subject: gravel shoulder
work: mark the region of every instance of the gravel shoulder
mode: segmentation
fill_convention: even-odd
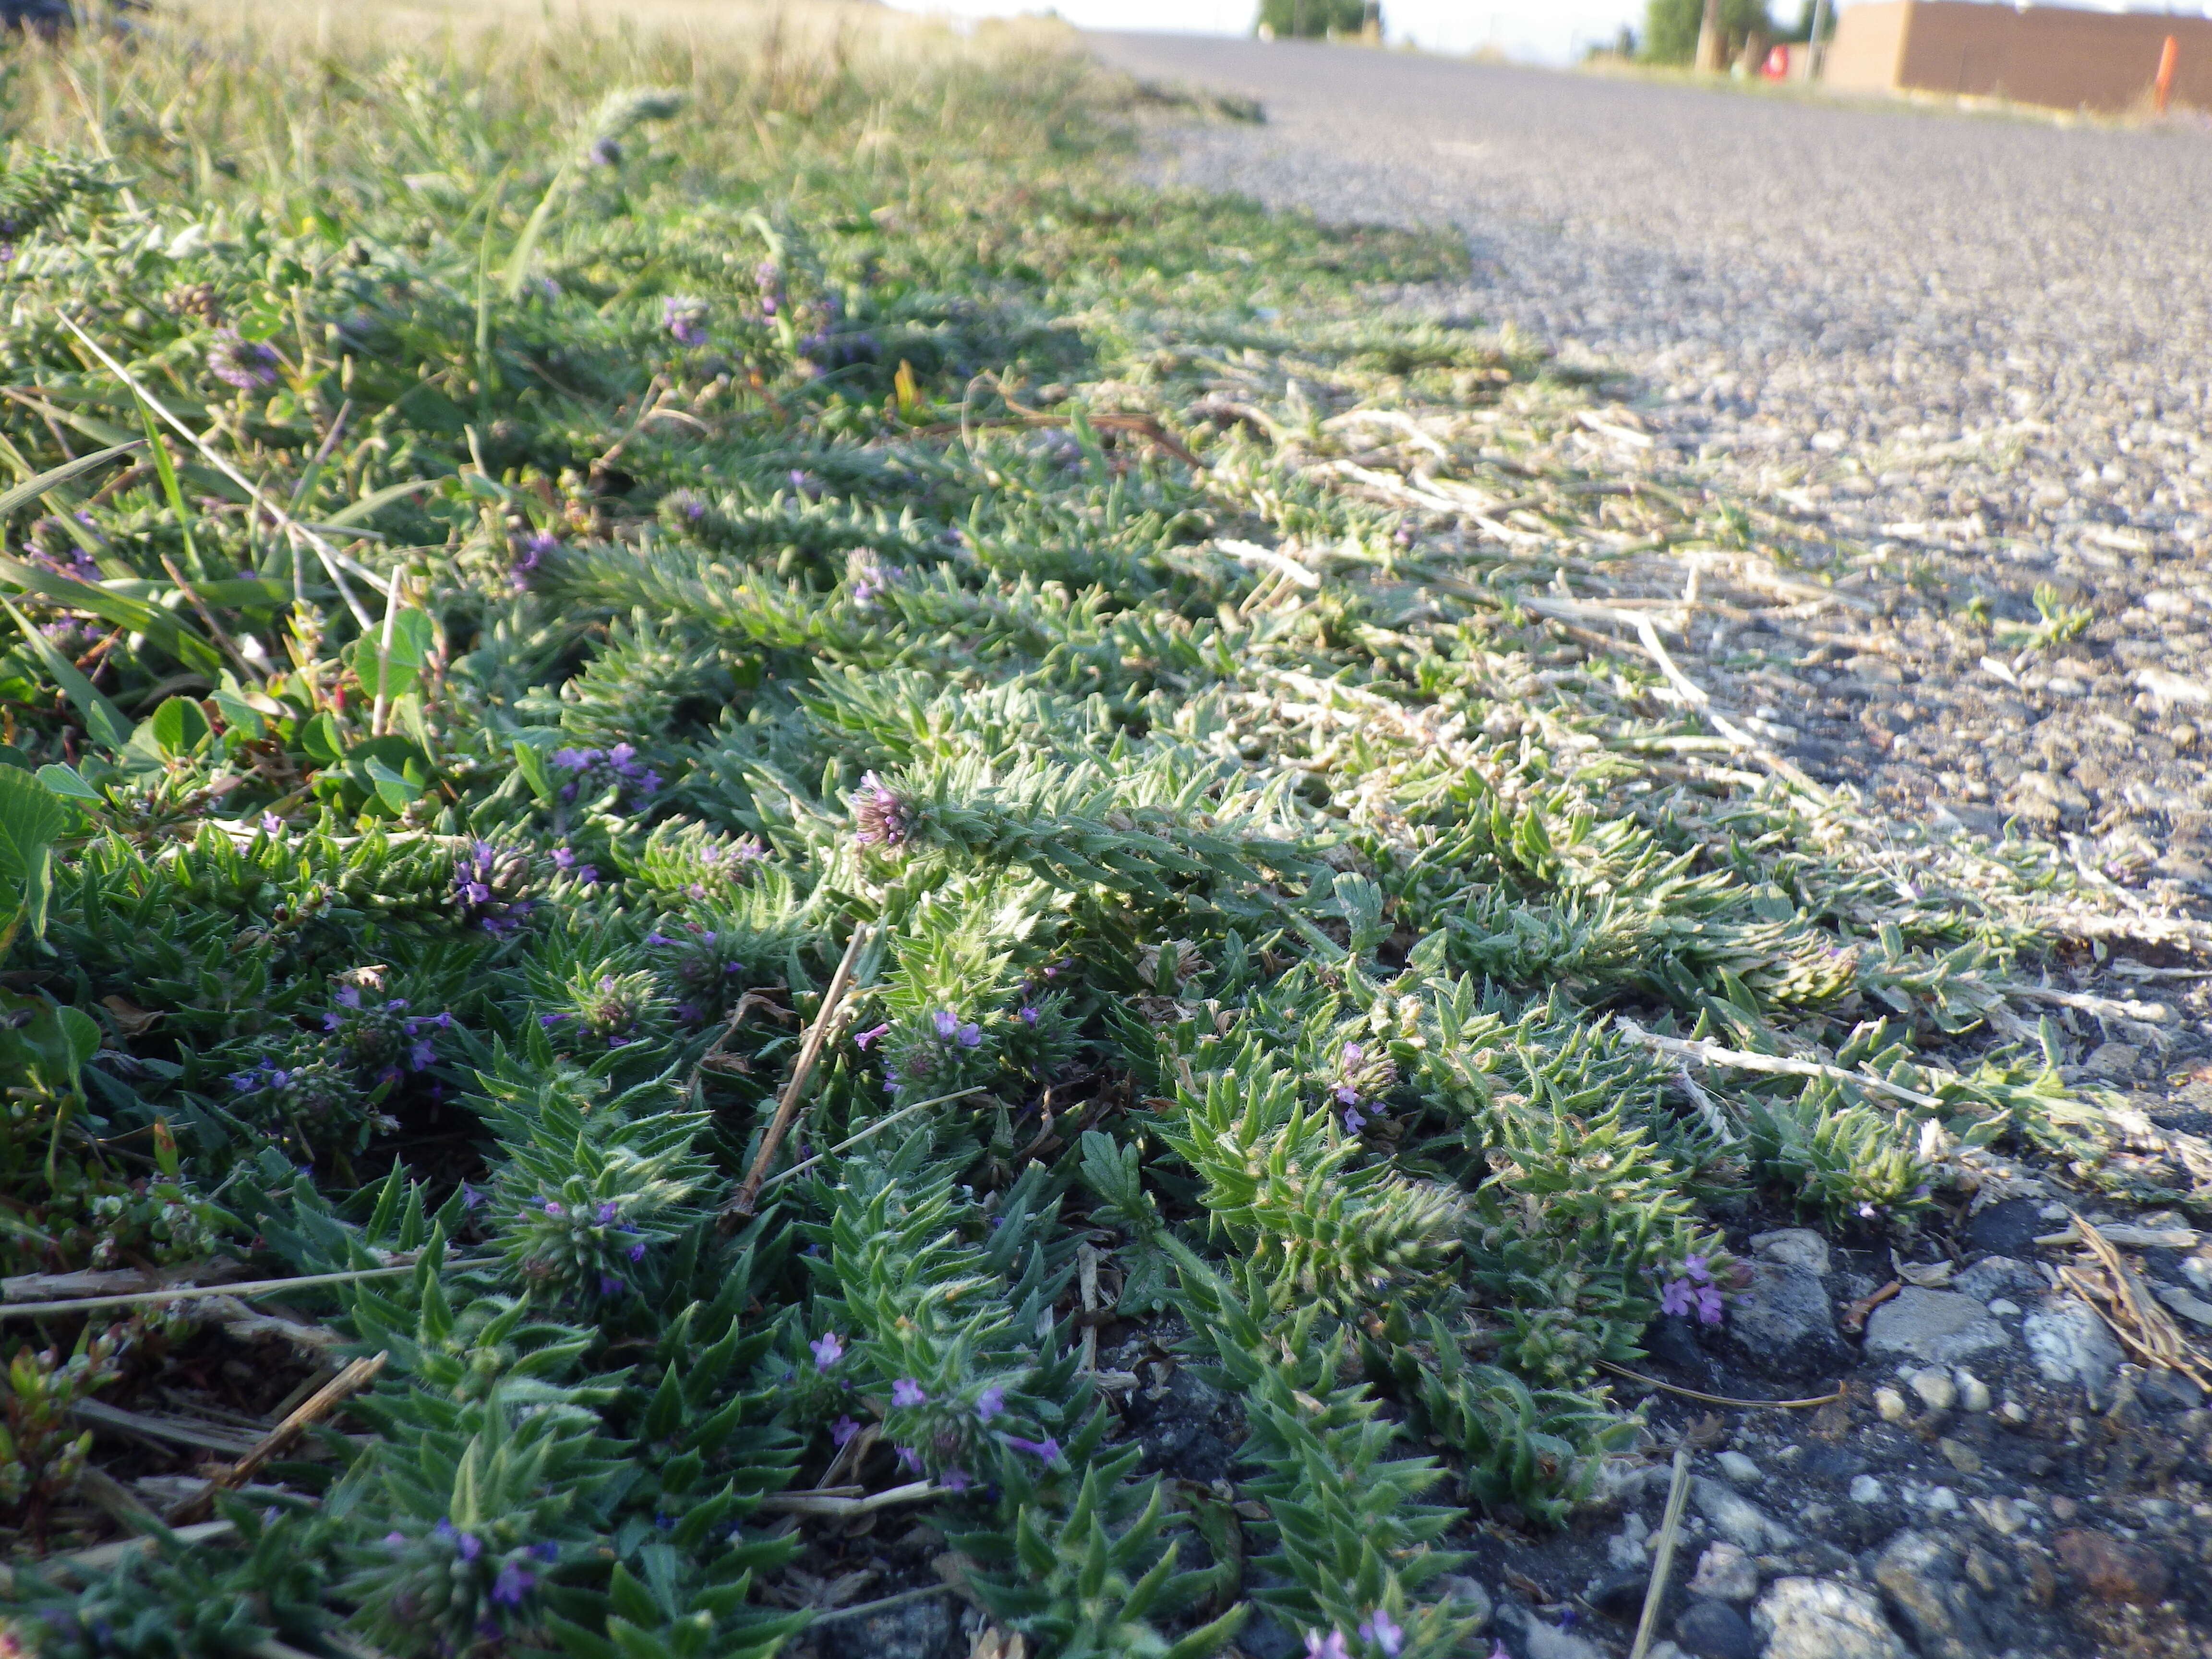
[[[1349,222],[1455,226],[1475,256],[1465,286],[1414,296],[1454,319],[1486,318],[1595,375],[1603,404],[1587,439],[1623,474],[1699,482],[1751,504],[1764,562],[1656,555],[1561,592],[1646,610],[1695,681],[1807,773],[1854,787],[1898,817],[2001,834],[2009,820],[2060,842],[2123,908],[2201,918],[2212,880],[2212,140],[2197,130],[2128,130],[1804,101],[1317,46],[1121,35],[1092,37],[1102,58],[1146,80],[1199,85],[1257,101],[1266,121],[1167,127],[1149,164],[1162,175]],[[1729,1241],[1750,1273],[1721,1331],[1663,1319],[1647,1338],[1662,1440],[1701,1425],[1704,1443],[1658,1650],[1713,1659],[1974,1659],[2049,1655],[2212,1656],[2212,1374],[2124,1346],[2076,1292],[2124,1279],[2203,1354],[2212,1343],[2212,1238],[2180,1213],[2085,1201],[2062,1171],[1990,1160],[1975,1203],[1902,1257],[1843,1249],[1778,1217],[1739,1217]],[[1667,1492],[1661,1459],[1558,1536],[1486,1521],[1467,1544],[1510,1659],[1597,1659],[1628,1650]],[[2051,988],[2074,1075],[2122,1091],[2150,1146],[2212,1127],[2212,1006],[2190,956],[2150,952],[2062,971]],[[1186,1458],[1212,1444],[1208,1401],[1170,1400],[1163,1376],[1159,1455]],[[1251,1659],[1297,1655],[1294,1634],[1255,1629],[1240,1644]],[[1818,1409],[1747,1409],[1704,1401],[1823,1395]],[[2075,1212],[2110,1235],[2110,1261],[2067,1230]]]

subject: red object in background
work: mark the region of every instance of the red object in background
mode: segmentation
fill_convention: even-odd
[[[1790,76],[1791,52],[1789,45],[1772,46],[1761,67],[1763,77],[1775,81],[1785,80]]]
[[[2163,115],[2166,111],[2172,81],[2178,61],[2179,41],[2175,36],[2169,35],[2165,39],[2154,88],[2154,103],[2155,112]]]

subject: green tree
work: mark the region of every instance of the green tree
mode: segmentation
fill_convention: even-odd
[[[1369,20],[1369,0],[1261,0],[1255,25],[1270,30],[1276,38],[1320,37],[1329,34],[1358,34]],[[1380,9],[1375,11],[1375,24],[1380,28]]]
[[[1646,60],[1664,64],[1689,64],[1694,59],[1704,10],[1703,0],[1648,0],[1644,46]],[[1775,33],[1764,0],[1721,0],[1721,24],[1734,52],[1754,29],[1772,38]]]

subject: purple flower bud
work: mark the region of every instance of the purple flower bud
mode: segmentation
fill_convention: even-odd
[[[545,1199],[541,1201],[544,1214],[552,1218],[560,1218],[563,1217],[564,1212],[561,1203],[550,1199]]]
[[[890,1030],[891,1026],[886,1022],[864,1031],[854,1034],[855,1045],[864,1050]]]
[[[626,1288],[624,1280],[611,1275],[603,1273],[599,1276],[598,1283],[599,1293],[603,1296],[611,1297],[624,1294]]]
[[[597,1224],[605,1225],[614,1223],[618,1212],[617,1204],[611,1200],[604,1200],[599,1206],[596,1213]]]
[[[464,1562],[472,1562],[480,1555],[483,1547],[481,1540],[474,1534],[470,1533],[459,1533],[455,1540],[458,1554]]]
[[[483,1202],[483,1194],[468,1182],[462,1182],[459,1189],[465,1212],[471,1212]]]
[[[1019,1450],[1033,1455],[1042,1462],[1048,1464],[1057,1461],[1060,1456],[1060,1449],[1055,1438],[1048,1437],[1040,1441],[1033,1441],[1010,1435],[1006,1437],[1006,1443]]]
[[[535,1585],[536,1577],[517,1562],[511,1560],[502,1565],[489,1594],[493,1601],[510,1606],[519,1606],[524,1597]]]
[[[1005,1389],[996,1384],[986,1388],[978,1397],[975,1407],[978,1421],[987,1425],[996,1416],[1004,1413]]]

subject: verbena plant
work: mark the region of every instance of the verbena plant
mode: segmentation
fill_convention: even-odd
[[[765,1655],[805,1620],[761,1593],[811,1534],[775,1520],[793,1485],[915,1486],[989,1614],[1061,1655],[1211,1653],[1261,1606],[1332,1652],[1448,1654],[1468,1622],[1442,1586],[1468,1507],[1532,1525],[1562,1518],[1638,1431],[1611,1387],[1662,1307],[1720,1311],[1719,1212],[1757,1191],[1867,1233],[1909,1229],[1948,1146],[2017,1130],[2097,1153],[2042,1053],[1942,1061],[2003,1006],[2002,974],[2055,936],[2039,906],[2071,866],[2033,846],[1923,851],[1905,885],[1843,798],[1668,758],[1686,731],[1632,661],[1597,662],[1517,606],[1528,563],[1469,526],[1575,542],[1593,560],[1650,536],[1741,535],[1742,513],[1574,473],[1554,445],[1581,393],[1531,358],[1390,300],[1459,267],[1449,247],[1123,183],[1115,88],[1032,37],[848,36],[806,20],[696,37],[531,29],[420,45],[240,36],[164,16],[6,51],[0,501],[0,884],[8,926],[0,1266],[11,1273],[232,1260],[253,1275],[372,1274],[287,1298],[386,1368],[350,1408],[374,1433],[217,1501],[228,1533],[113,1570],[12,1578],[13,1638],[54,1654],[326,1650],[342,1631],[386,1654]],[[94,1335],[60,1316],[11,1368],[0,1509],[37,1543],[82,1479],[73,1399],[153,1379],[205,1310],[179,1302]],[[1079,1327],[1170,1315],[1243,1414],[1235,1509],[1183,1499],[1141,1468]],[[1812,1077],[1680,1066],[1644,1030],[1825,1065]],[[765,1128],[810,1025],[828,1033],[797,1129],[770,1148]],[[731,1200],[764,1148],[769,1181],[750,1218]],[[824,1007],[832,971],[862,927],[850,996]]]

